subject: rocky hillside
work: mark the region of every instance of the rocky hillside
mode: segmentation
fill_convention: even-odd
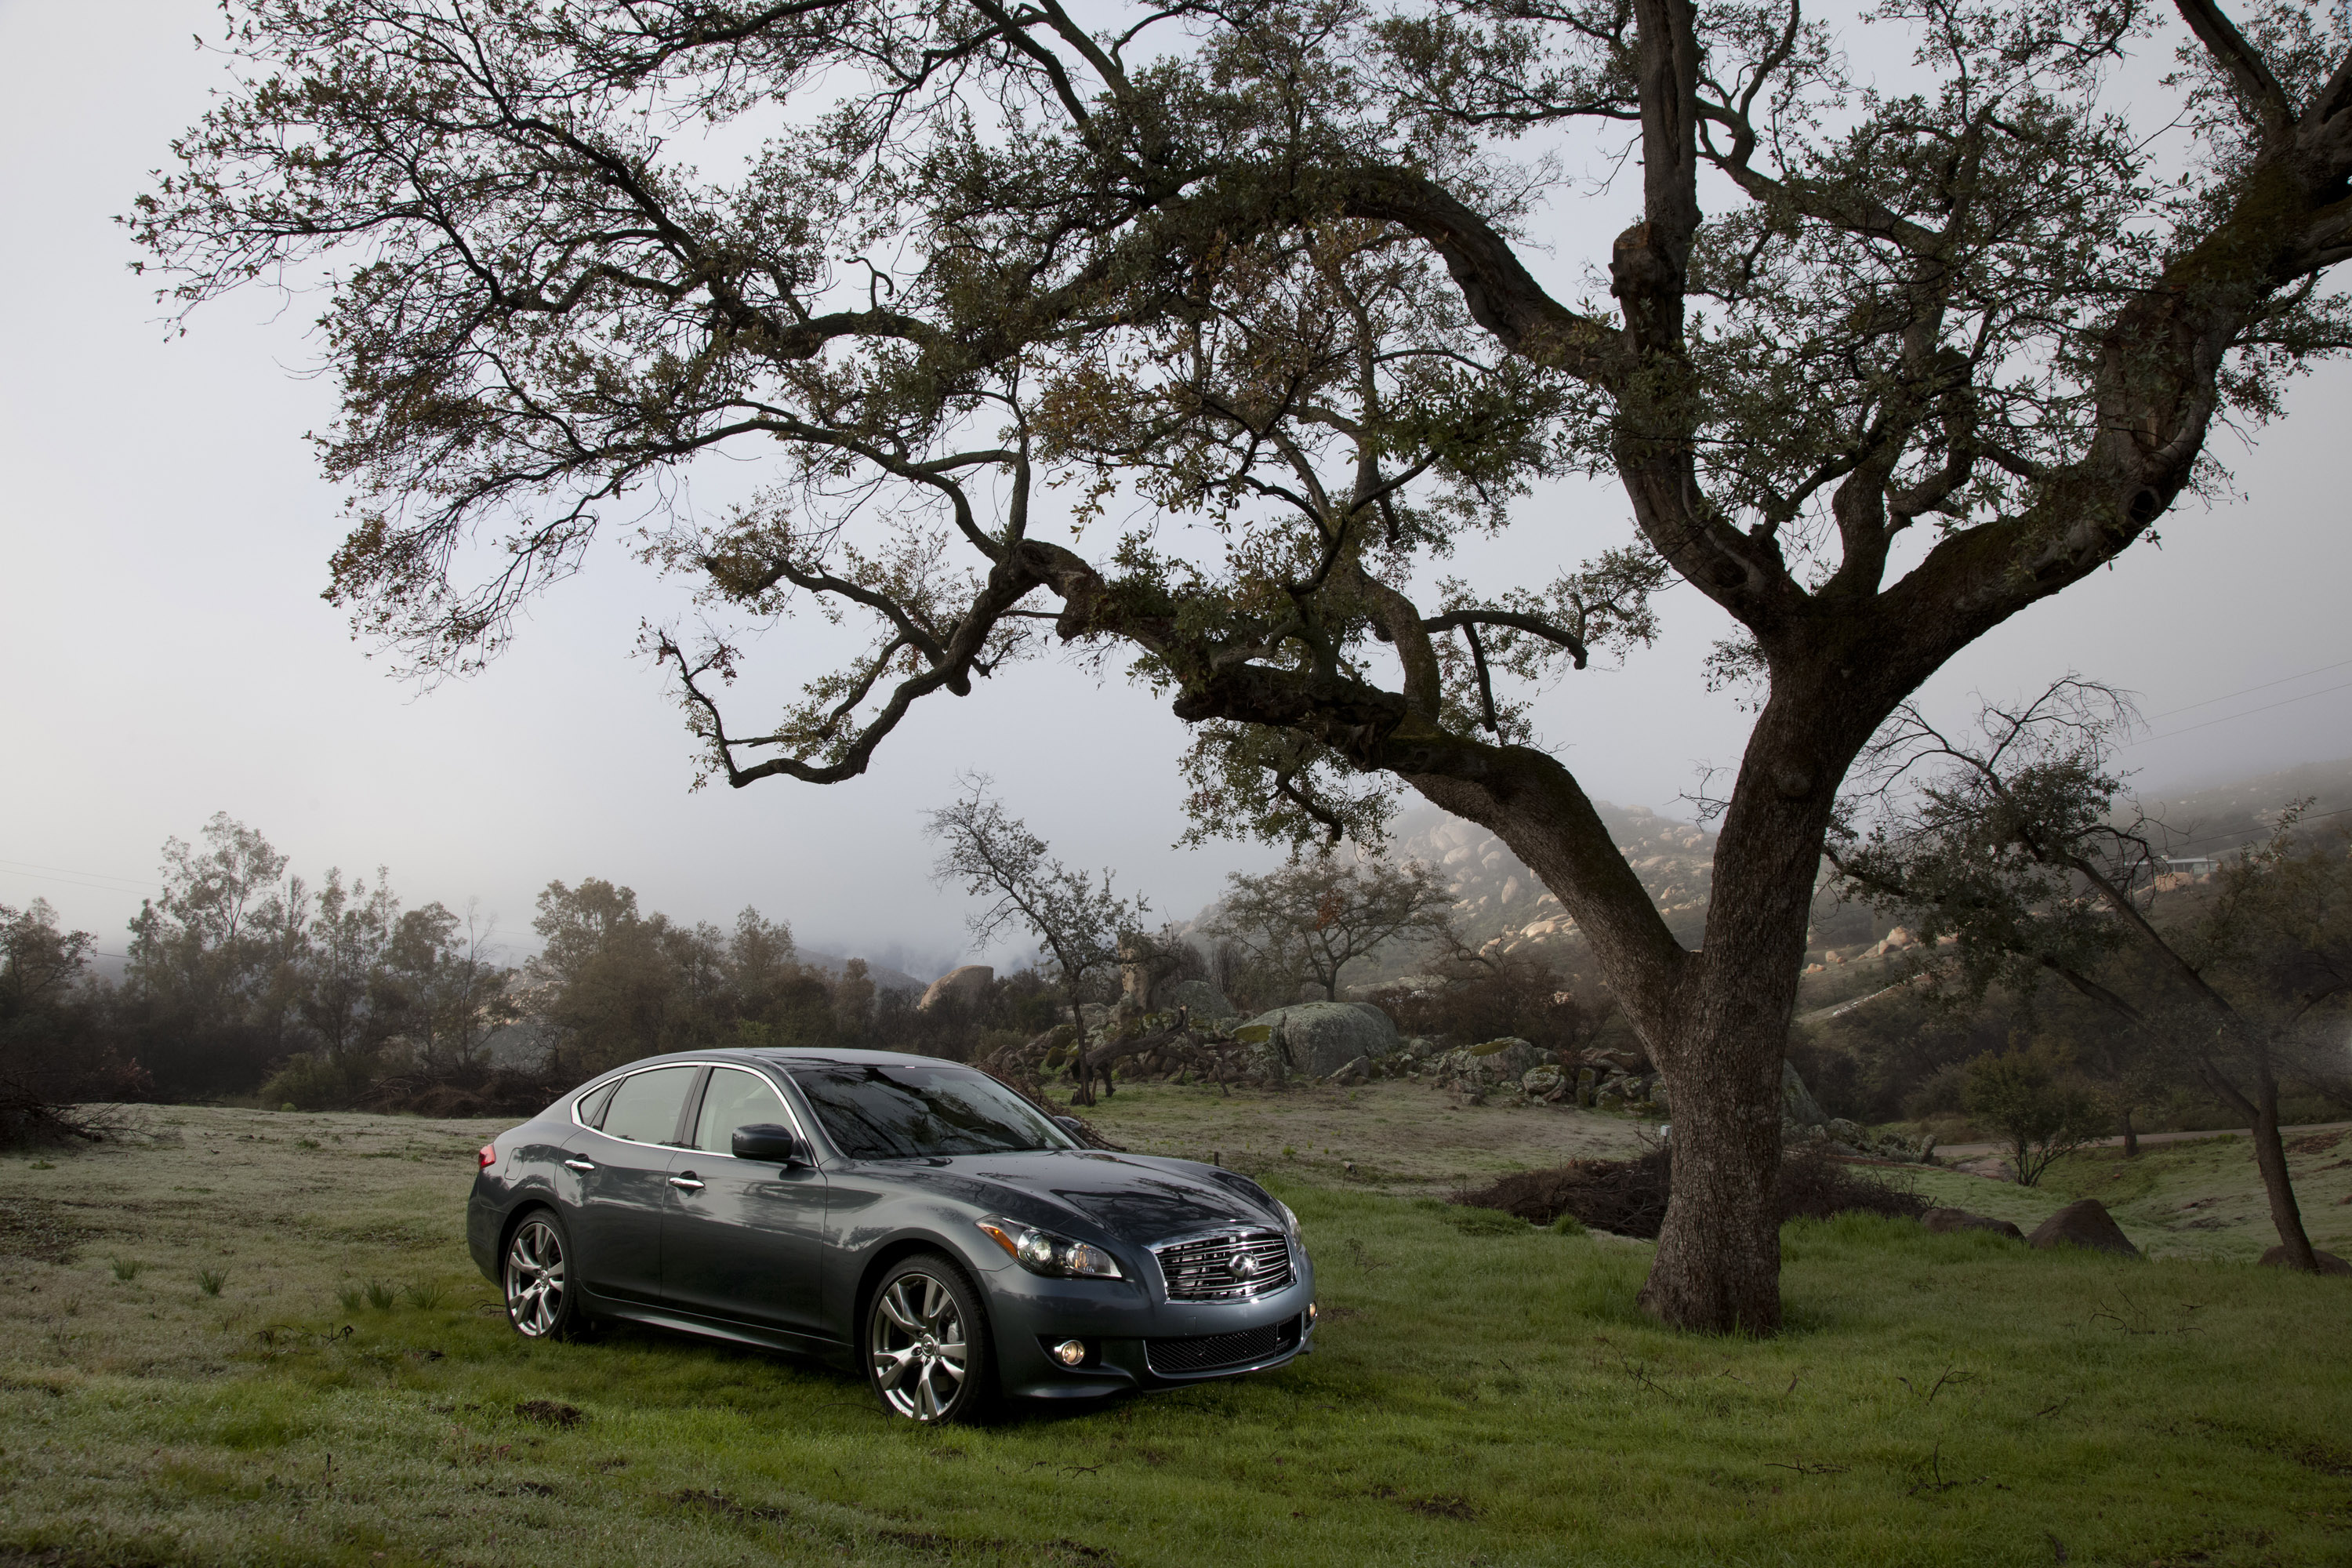
[[[1457,931],[1475,947],[1499,941],[1505,951],[1564,943],[1572,938],[1575,921],[1510,849],[1484,827],[1427,806],[1402,814],[1393,826],[1392,852],[1398,859],[1423,861],[1440,868],[1454,887]],[[1695,942],[1703,922],[1711,880],[1715,837],[1700,826],[1664,816],[1646,807],[1621,807],[1597,802],[1598,812],[1673,928],[1686,942]]]

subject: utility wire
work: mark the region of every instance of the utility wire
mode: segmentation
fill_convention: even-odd
[[[66,876],[121,883],[140,890],[153,891],[158,886],[155,882],[121,877],[113,874],[72,868],[62,868],[38,863],[0,858],[0,868],[32,872],[54,873]]]
[[[2157,741],[2167,740],[2221,723],[2270,710],[2320,696],[2352,689],[2352,681],[2340,684],[2239,712],[2222,716],[2158,735],[2145,736],[2123,743],[2118,749],[2126,749]]]
[[[2352,659],[2347,659],[2213,698],[2189,704],[2148,717],[2150,721],[2172,716],[2230,700],[2352,665]]]

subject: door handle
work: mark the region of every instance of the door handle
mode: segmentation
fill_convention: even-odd
[[[693,1192],[702,1190],[705,1184],[689,1173],[668,1178],[669,1184],[683,1191]]]
[[[567,1167],[582,1173],[594,1172],[597,1168],[593,1162],[575,1157],[566,1159],[562,1163]]]

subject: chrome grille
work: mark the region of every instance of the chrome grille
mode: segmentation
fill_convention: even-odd
[[[1247,1300],[1289,1286],[1293,1276],[1287,1244],[1281,1232],[1271,1230],[1252,1230],[1211,1236],[1151,1248],[1166,1281],[1168,1300],[1196,1301]]]
[[[1297,1350],[1300,1341],[1299,1320],[1294,1318],[1253,1330],[1217,1335],[1171,1339],[1154,1339],[1146,1341],[1147,1367],[1157,1375],[1181,1376],[1246,1365]]]

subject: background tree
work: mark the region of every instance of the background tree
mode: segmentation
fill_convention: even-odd
[[[928,815],[926,834],[942,846],[934,874],[940,884],[958,883],[982,903],[967,920],[976,951],[986,951],[1008,927],[1021,926],[1036,938],[1040,953],[1051,956],[1078,1052],[1083,1056],[1088,1032],[1082,1010],[1088,979],[1116,970],[1124,936],[1142,931],[1149,906],[1142,898],[1124,899],[1115,893],[1108,868],[1099,875],[1069,869],[1049,855],[1049,847],[987,794],[989,779],[969,775],[958,800]],[[1091,1080],[1080,1078],[1079,1102],[1092,1104]]]
[[[779,489],[713,527],[682,518],[652,552],[751,626],[811,604],[871,619],[872,644],[780,714],[729,728],[719,698],[749,644],[722,623],[707,644],[656,634],[712,773],[731,784],[855,777],[920,700],[1006,671],[1043,628],[1129,665],[1196,730],[1194,807],[1215,830],[1372,837],[1397,784],[1496,832],[1563,902],[1664,1076],[1676,1110],[1675,1186],[1643,1300],[1674,1323],[1769,1331],[1779,1323],[1775,1102],[1817,859],[1846,769],[1907,694],[1979,636],[2112,562],[2215,470],[2203,454],[2213,424],[2275,414],[2281,377],[2352,336],[2322,276],[2352,254],[2352,50],[2333,11],[2263,0],[2242,29],[2215,6],[1893,0],[1874,16],[1917,50],[1858,87],[1828,28],[1769,0],[1298,6],[1122,8],[1091,32],[1061,5],[800,4],[243,0],[231,26],[255,71],[176,146],[183,162],[131,217],[188,305],[257,278],[333,276],[323,331],[346,401],[325,462],[360,498],[332,590],[360,623],[434,671],[468,668],[505,643],[520,599],[578,565],[603,505],[709,450],[782,453]],[[1527,731],[1510,684],[1646,637],[1648,592],[1671,576],[1726,616],[1719,671],[1763,685],[1718,841],[1704,942],[1685,950],[1663,921],[1568,766]],[[1595,194],[1590,217],[1616,230],[1603,301],[1552,299],[1520,256],[1549,171],[1506,143],[1547,125],[1616,138],[1639,190]],[[1510,504],[1532,475],[1564,466],[1615,477],[1635,524],[1632,544],[1559,538],[1550,584],[1429,581],[1464,533],[1559,521]],[[1035,504],[1040,468],[1138,521],[1096,558],[1055,540]],[[695,121],[768,138],[732,183],[696,174],[666,133]],[[2181,52],[2168,87],[2115,85],[2147,48]],[[2177,125],[2194,140],[2188,167],[2162,163]]]
[[[1277,869],[1260,875],[1232,873],[1222,906],[1204,929],[1239,943],[1256,964],[1288,982],[1294,996],[1301,983],[1312,983],[1330,1000],[1337,1000],[1342,973],[1349,964],[1370,956],[1398,939],[1442,940],[1450,931],[1447,919],[1451,898],[1447,887],[1428,867],[1417,862],[1399,867],[1377,857],[1350,861],[1328,853],[1301,855]]]
[[[0,1146],[101,1136],[110,1125],[105,1114],[80,1108],[85,1102],[142,1098],[147,1079],[135,1061],[123,1059],[106,1035],[102,1015],[86,985],[88,961],[96,941],[89,933],[59,928],[47,900],[37,899],[24,910],[0,903]]]
[[[310,927],[299,1015],[323,1048],[330,1062],[339,1067],[378,1046],[390,1030],[397,1011],[383,1005],[384,967],[401,910],[382,867],[373,889],[357,877],[346,887],[339,868],[331,868],[317,893]]]
[[[1857,896],[1904,913],[1930,943],[1949,935],[1948,973],[1975,997],[1997,980],[2023,994],[2046,978],[2062,982],[2133,1032],[2143,1049],[2181,1061],[2205,1089],[2245,1119],[2282,1246],[2294,1268],[2317,1268],[2291,1182],[2280,1131],[2280,1079],[2302,1060],[2338,1052],[2334,1040],[2315,1031],[2324,1019],[2339,1029],[2352,969],[2352,862],[2339,844],[2300,844],[2290,810],[2271,843],[2226,868],[2210,907],[2177,921],[2158,921],[2158,828],[2138,811],[2116,812],[2123,782],[2110,770],[2114,745],[2132,722],[2132,710],[2113,689],[2068,677],[2022,705],[1985,708],[1977,737],[1947,735],[1907,705],[1874,748],[1868,777],[1880,820],[1828,853]],[[2110,961],[2126,950],[2139,958],[2127,995]],[[1923,776],[1916,792],[1893,793],[1914,772]]]
[[[495,925],[471,901],[462,918],[437,901],[401,914],[394,925],[373,991],[392,1028],[409,1041],[425,1075],[443,1079],[476,1076],[488,1066],[484,1051],[490,1035],[521,1016],[509,989],[514,972],[498,962]]]

